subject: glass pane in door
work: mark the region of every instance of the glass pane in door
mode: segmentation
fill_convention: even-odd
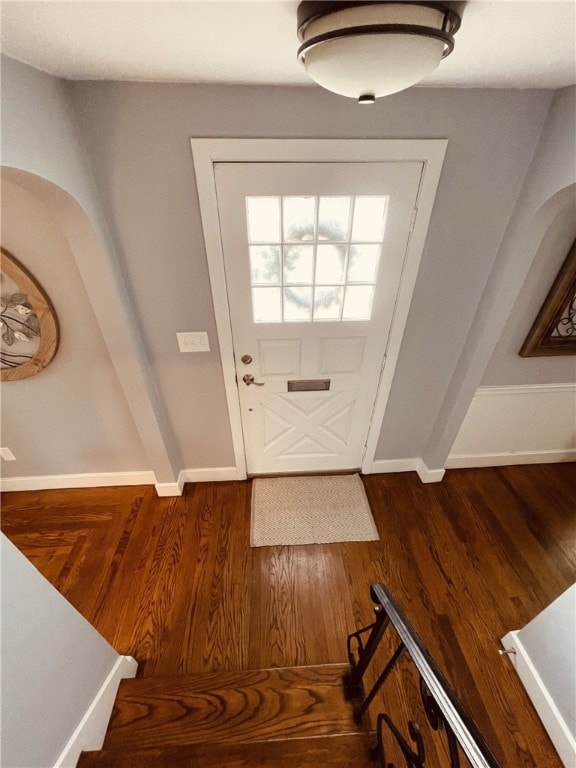
[[[254,323],[363,321],[370,320],[384,233],[388,201],[386,196],[263,196],[246,198],[253,311]]]

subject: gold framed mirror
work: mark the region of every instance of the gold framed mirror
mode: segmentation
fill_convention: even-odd
[[[1,253],[0,270],[0,381],[12,381],[27,378],[38,373],[50,363],[57,351],[59,339],[59,330],[56,314],[48,297],[38,282],[24,266],[7,250],[0,248]]]
[[[519,353],[523,357],[567,355],[576,355],[576,240],[571,248],[559,273],[547,296],[533,325]]]

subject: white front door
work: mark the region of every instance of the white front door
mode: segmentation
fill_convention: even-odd
[[[217,198],[248,474],[346,470],[360,468],[388,340],[424,163],[406,162],[320,163],[217,163],[215,167]]]

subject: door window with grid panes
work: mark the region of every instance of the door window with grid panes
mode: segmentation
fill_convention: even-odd
[[[249,246],[253,319],[255,323],[366,321],[370,319],[384,236],[389,197],[375,196],[272,196],[246,197],[246,206]]]

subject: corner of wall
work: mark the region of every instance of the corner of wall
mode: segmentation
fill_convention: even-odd
[[[81,752],[86,751],[98,750],[102,748],[119,685],[122,679],[135,677],[138,669],[138,664],[132,656],[120,656],[107,677],[103,682],[97,694],[60,755],[54,764],[53,768],[75,768]]]

